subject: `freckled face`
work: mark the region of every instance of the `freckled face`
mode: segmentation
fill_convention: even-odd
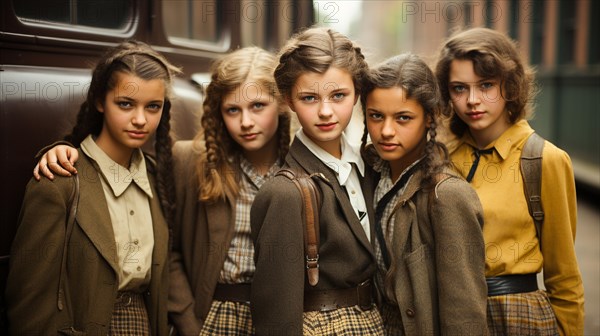
[[[424,150],[427,139],[426,135],[428,120],[422,107],[416,100],[407,97],[405,90],[399,86],[390,88],[375,88],[366,98],[366,118],[367,128],[373,144],[377,152],[382,159],[388,161],[393,171],[400,170],[397,175],[406,167],[418,159],[424,154]]]
[[[325,73],[308,72],[299,76],[291,92],[291,96],[289,100],[290,107],[296,114],[306,136],[310,138],[316,144],[334,156],[340,151],[340,140],[342,133],[346,128],[351,119],[353,108],[357,99],[351,73],[331,66]]]

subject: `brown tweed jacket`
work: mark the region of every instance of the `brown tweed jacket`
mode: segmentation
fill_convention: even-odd
[[[424,171],[420,170],[413,175],[396,205],[394,223],[394,234],[389,248],[393,259],[390,269],[392,280],[392,294],[399,307],[406,335],[476,335],[487,334],[486,319],[487,289],[485,278],[485,265],[484,244],[482,234],[483,212],[477,195],[470,185],[452,171],[447,169],[433,191],[425,191],[421,186]]]
[[[65,240],[66,214],[73,181],[71,177],[58,177],[53,181],[44,178],[39,183],[33,179],[28,184],[20,215],[18,231],[13,242],[6,296],[11,334],[18,335],[42,334],[46,335],[57,334],[77,335],[76,330],[89,335],[107,335],[118,287],[116,245],[109,213],[101,183],[96,169],[86,155],[80,151],[77,165],[80,183],[80,199],[75,222],[68,246],[65,282],[64,281],[65,305],[62,311],[57,308],[57,296],[62,253]],[[167,334],[167,313],[166,309],[168,272],[167,262],[168,242],[168,227],[163,217],[156,191],[153,187],[153,197],[150,202],[155,244],[152,256],[151,281],[145,296],[152,335],[163,335]],[[154,176],[149,172],[150,184],[154,187]]]
[[[302,202],[300,194],[292,182],[283,176],[277,176],[264,184],[255,199],[251,212],[252,233],[255,244],[256,271],[252,286],[251,306],[253,321],[258,335],[302,335],[304,291],[351,288],[372,277],[376,269],[374,252],[345,192],[339,184],[334,172],[313,155],[299,140],[295,139],[286,160],[285,166],[309,174],[320,171],[330,182],[319,181],[318,186],[322,194],[322,203],[320,211],[319,282],[316,287],[311,287],[306,280],[303,239],[304,225],[301,213]],[[366,177],[361,182],[368,209],[372,209],[372,201],[373,197],[371,179]],[[368,216],[373,223],[372,213]]]

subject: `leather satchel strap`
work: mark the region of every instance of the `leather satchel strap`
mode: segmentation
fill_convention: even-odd
[[[536,133],[532,133],[526,142],[521,153],[520,164],[521,175],[522,175],[525,194],[529,212],[536,226],[536,231],[541,247],[541,240],[542,226],[544,219],[544,213],[541,201],[542,165],[542,154],[545,140]]]
[[[65,236],[62,255],[61,262],[61,268],[59,278],[58,291],[57,304],[59,311],[62,311],[64,307],[64,290],[63,288],[64,278],[66,271],[66,261],[67,257],[68,245],[70,238],[74,225],[79,199],[79,180],[78,175],[74,175],[73,180],[73,189],[69,201],[69,211],[67,214],[67,218],[65,232]]]
[[[300,192],[303,203],[303,217],[305,225],[305,232],[304,239],[306,266],[308,281],[311,286],[316,286],[319,280],[319,263],[318,265],[319,256],[318,252],[320,243],[319,226],[320,193],[311,177],[305,174],[297,176],[294,172],[288,169],[282,169],[275,175],[281,175],[286,177],[291,180]]]

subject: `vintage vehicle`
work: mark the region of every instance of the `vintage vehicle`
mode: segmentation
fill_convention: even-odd
[[[269,50],[276,50],[295,30],[312,24],[313,16],[312,2],[303,0],[273,1],[217,0],[111,0],[107,1],[59,0],[6,0],[0,4],[0,151],[2,159],[0,174],[5,180],[1,189],[0,202],[0,298],[3,302],[11,242],[14,236],[26,184],[31,177],[35,154],[42,147],[62,138],[72,128],[79,106],[85,97],[95,59],[108,47],[113,46],[126,39],[136,39],[149,43],[172,62],[183,69],[183,75],[175,82],[172,115],[173,139],[190,139],[197,133],[202,100],[202,87],[208,83],[208,72],[213,59],[238,47],[257,45]],[[5,321],[0,321],[0,334],[5,330]]]

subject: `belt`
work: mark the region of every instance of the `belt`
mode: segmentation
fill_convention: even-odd
[[[520,274],[491,277],[486,278],[488,290],[488,296],[494,296],[510,294],[530,292],[538,290],[536,274],[534,272],[529,274]]]
[[[143,303],[143,294],[133,291],[119,291],[116,298],[115,303],[116,304],[124,306],[128,306],[132,304],[134,301],[142,301]]]
[[[240,302],[245,303],[250,303],[250,283],[236,284],[224,284],[218,283],[215,289],[213,296],[213,300],[224,301]]]
[[[373,287],[369,279],[356,287],[344,289],[314,290],[304,292],[304,312],[313,311],[329,311],[345,307],[350,307],[358,305],[363,310],[370,310],[373,306]]]

